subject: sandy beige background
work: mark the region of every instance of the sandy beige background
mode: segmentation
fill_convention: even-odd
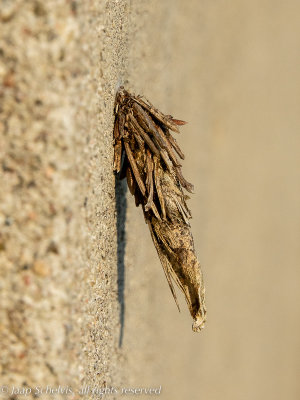
[[[176,1],[166,13],[159,36],[151,39],[156,44],[145,53],[147,71],[135,72],[131,82],[136,90],[144,93],[162,110],[188,121],[179,140],[186,154],[184,173],[195,185],[195,193],[190,202],[193,215],[192,225],[198,254],[204,269],[207,292],[208,321],[205,331],[198,336],[191,332],[191,321],[182,298],[182,313],[178,314],[140,214],[130,203],[128,219],[128,246],[132,264],[128,269],[124,346],[129,352],[129,363],[135,372],[132,380],[135,385],[152,382],[163,386],[162,399],[297,399],[300,393],[299,380],[299,334],[300,186],[299,150],[300,146],[300,46],[298,17],[299,5],[296,1],[280,2],[267,1],[191,2]],[[159,5],[150,16],[146,29],[164,7]],[[136,245],[137,233],[140,246]]]
[[[1,284],[1,384],[27,387],[68,385],[74,389],[83,384],[94,386],[162,387],[161,400],[299,399],[299,344],[300,176],[299,153],[300,54],[299,3],[295,0],[280,2],[268,0],[246,2],[159,0],[64,2],[58,0],[36,1],[15,1],[1,2],[0,67],[1,234],[0,239]],[[183,172],[195,185],[195,193],[190,201],[195,244],[204,270],[207,293],[208,320],[206,329],[200,334],[194,334],[184,300],[181,296],[182,313],[177,311],[141,213],[122,185],[116,188],[112,168],[112,113],[115,91],[120,82],[136,93],[143,94],[162,111],[188,121],[178,140],[186,155]],[[3,394],[3,398],[24,399]],[[100,398],[89,394],[84,398]]]

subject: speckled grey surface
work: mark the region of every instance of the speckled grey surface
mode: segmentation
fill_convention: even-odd
[[[76,154],[84,141],[78,135],[78,128],[75,118],[77,110],[72,96],[83,69],[78,61],[77,43],[80,37],[76,11],[72,3],[63,3],[59,1],[9,1],[1,3],[0,19],[1,23],[0,97],[1,107],[0,125],[1,137],[1,200],[0,204],[1,248],[0,258],[1,268],[1,384],[30,387],[59,384],[63,375],[66,386],[74,380],[72,366],[77,357],[71,338],[74,331],[74,323],[70,317],[71,306],[76,294],[74,286],[78,269],[78,247],[81,240],[79,215],[81,199],[78,189],[78,175],[81,168],[76,162]],[[13,395],[8,398],[21,398]]]
[[[0,46],[1,50],[0,78],[1,114],[1,199],[0,212],[1,234],[0,238],[1,282],[1,384],[28,388],[64,385],[77,389],[84,381],[101,387],[110,384],[119,385],[122,375],[120,366],[119,337],[120,326],[117,280],[117,239],[115,193],[115,181],[111,167],[112,145],[113,102],[117,81],[124,78],[126,54],[126,23],[129,11],[127,2],[92,2],[86,3],[50,1],[14,1],[2,3],[0,12],[1,28]],[[54,398],[46,393],[45,398]]]

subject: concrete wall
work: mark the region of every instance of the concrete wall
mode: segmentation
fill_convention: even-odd
[[[299,229],[299,81],[299,4],[294,0],[275,2],[269,0],[246,2],[157,1],[15,1],[3,2],[0,9],[0,141],[1,163],[0,219],[1,307],[1,385],[32,388],[31,399],[35,388],[70,386],[75,393],[68,398],[80,398],[77,392],[83,384],[98,387],[162,387],[160,399],[297,399],[300,391],[297,376],[299,353]],[[196,248],[204,270],[207,292],[208,322],[204,333],[194,334],[184,299],[180,297],[182,312],[178,313],[143,219],[125,185],[116,181],[112,171],[112,134],[114,93],[119,83],[138,94],[143,94],[161,110],[188,121],[178,140],[186,155],[183,172],[195,185],[195,193],[189,203],[194,217],[192,224]],[[20,395],[3,394],[3,398],[25,398]],[[97,394],[86,394],[85,398],[100,398]],[[120,394],[111,394],[108,398],[121,398]],[[41,398],[54,398],[48,393]]]

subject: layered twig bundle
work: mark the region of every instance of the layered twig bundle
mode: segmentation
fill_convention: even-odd
[[[182,175],[180,159],[184,159],[184,155],[169,130],[179,133],[178,126],[185,125],[184,121],[174,119],[169,115],[164,115],[141,97],[132,95],[121,86],[116,95],[114,134],[114,170],[120,174],[120,178],[126,177],[131,194],[135,196],[136,207],[141,204],[144,214],[145,220],[148,225],[168,282],[176,303],[179,307],[172,280],[172,278],[184,293],[191,315],[194,320],[193,331],[200,331],[204,326],[206,318],[205,293],[200,265],[195,254],[194,245],[189,222],[191,215],[186,203],[188,197],[183,193],[183,188],[189,192],[193,191],[193,185],[186,181]]]

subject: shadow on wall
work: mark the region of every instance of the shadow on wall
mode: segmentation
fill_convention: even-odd
[[[127,202],[126,197],[127,189],[126,180],[120,180],[119,176],[115,176],[115,190],[116,206],[117,218],[116,222],[117,226],[117,257],[118,279],[118,299],[120,306],[120,326],[119,347],[123,346],[122,345],[124,329],[125,303],[124,295],[125,279],[125,256],[126,234],[125,230],[126,216]]]

